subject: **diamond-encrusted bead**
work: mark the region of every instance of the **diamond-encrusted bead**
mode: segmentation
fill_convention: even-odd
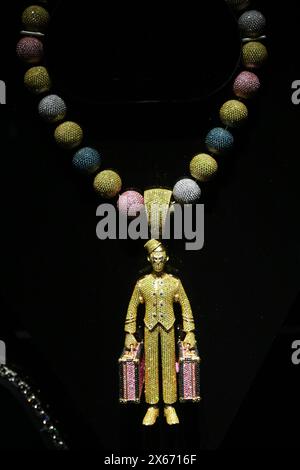
[[[198,184],[194,180],[187,178],[183,178],[176,183],[173,189],[173,196],[176,202],[183,204],[192,204],[196,202],[200,199],[201,194],[201,190]]]
[[[40,101],[38,109],[39,114],[42,119],[48,122],[53,123],[63,120],[65,117],[67,112],[67,108],[66,104],[63,99],[56,95],[48,95]]]
[[[263,14],[256,10],[250,10],[242,14],[238,22],[241,33],[243,37],[256,38],[263,34],[266,26],[266,20]]]
[[[217,155],[221,155],[229,152],[233,149],[234,143],[234,138],[232,134],[227,130],[220,127],[216,127],[209,131],[206,137],[205,142],[207,147],[210,152]]]

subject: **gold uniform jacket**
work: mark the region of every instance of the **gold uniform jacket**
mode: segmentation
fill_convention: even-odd
[[[156,276],[152,274],[147,275],[137,281],[129,304],[125,324],[125,331],[132,334],[136,332],[137,311],[139,304],[145,304],[145,314],[144,321],[145,325],[150,331],[154,329],[157,324],[161,324],[167,332],[174,326],[175,318],[173,306],[174,302],[180,302],[183,321],[183,330],[186,332],[193,331],[195,328],[193,316],[190,304],[181,282],[178,278],[166,273],[161,276]]]

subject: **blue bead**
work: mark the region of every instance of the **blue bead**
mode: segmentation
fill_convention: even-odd
[[[77,151],[73,158],[72,164],[75,169],[81,172],[91,174],[98,170],[101,164],[101,157],[97,150],[88,147],[84,147]]]
[[[228,152],[232,150],[234,145],[234,138],[232,134],[228,131],[222,128],[218,127],[211,130],[207,135],[205,141],[207,147],[209,151],[215,154],[223,154]]]

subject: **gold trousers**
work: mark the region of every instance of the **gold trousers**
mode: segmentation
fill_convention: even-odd
[[[146,327],[144,340],[145,348],[145,398],[147,404],[156,405],[159,401],[159,340],[160,338],[161,352],[162,382],[163,400],[165,404],[174,404],[177,400],[176,360],[175,341],[175,332],[173,326],[168,332],[159,324],[151,331]]]

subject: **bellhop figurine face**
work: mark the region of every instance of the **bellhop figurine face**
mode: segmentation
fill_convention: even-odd
[[[162,384],[162,397],[164,404],[164,413],[166,420],[169,425],[179,424],[179,420],[173,406],[177,400],[176,353],[175,324],[175,316],[173,306],[175,302],[180,303],[181,308],[183,329],[186,333],[184,345],[191,348],[195,347],[195,337],[193,332],[195,328],[193,316],[190,304],[180,280],[164,271],[165,265],[168,260],[167,252],[160,241],[151,240],[146,243],[145,247],[148,253],[148,260],[152,266],[152,273],[138,280],[136,284],[128,307],[125,325],[126,336],[125,345],[128,349],[137,347],[137,342],[134,336],[137,324],[137,312],[139,304],[145,304],[144,327],[145,367],[145,400],[149,406],[143,421],[145,426],[154,425],[159,414],[160,389],[159,384],[159,368],[161,368]]]
[[[151,252],[147,259],[151,263],[153,270],[157,275],[161,274],[164,270],[166,262],[168,262],[169,258],[166,253],[166,251],[162,245],[160,244],[161,245],[154,244],[154,246],[158,246],[153,250],[155,251]],[[153,248],[153,244],[152,242],[152,246]]]

